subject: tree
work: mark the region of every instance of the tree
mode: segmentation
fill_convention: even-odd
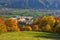
[[[7,27],[8,31],[20,31],[20,30],[17,24],[17,20],[13,18],[7,18],[5,22],[5,23]]]
[[[51,32],[52,29],[50,25],[48,23],[45,27],[45,31],[50,32]]]
[[[3,20],[1,15],[0,17],[0,32],[7,32],[6,25],[5,25]]]
[[[43,16],[40,21],[39,25],[42,26],[46,26],[44,25],[49,24],[51,26],[53,26],[55,22],[56,22],[54,17],[52,16]]]
[[[39,22],[39,18],[38,18],[34,19],[34,21],[32,23],[32,25],[37,25]]]

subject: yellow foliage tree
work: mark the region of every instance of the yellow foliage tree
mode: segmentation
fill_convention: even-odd
[[[33,31],[39,31],[39,26],[37,25],[35,25],[32,27]]]
[[[43,16],[40,21],[40,25],[42,26],[46,26],[44,25],[49,24],[50,26],[54,26],[53,25],[56,21],[54,17],[52,16]]]
[[[45,31],[50,32],[52,31],[50,30],[52,30],[50,25],[48,23],[45,27]]]
[[[23,28],[21,28],[25,31],[32,31],[32,30],[31,26],[27,25],[28,26],[23,26]]]

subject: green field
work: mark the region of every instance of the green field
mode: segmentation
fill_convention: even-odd
[[[27,31],[22,31],[18,32],[9,32],[0,34],[0,40],[60,40],[60,35],[56,34],[43,32],[39,32]]]
[[[46,15],[50,13],[53,13],[51,12],[46,12],[34,11],[25,11],[21,10],[19,11],[15,11],[11,13],[13,14],[5,15],[7,14],[1,15],[5,18],[17,15],[29,14],[28,15],[36,17],[37,16],[42,16]]]

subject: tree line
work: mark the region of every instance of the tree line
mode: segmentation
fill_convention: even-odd
[[[16,22],[18,21],[12,18],[6,18],[4,21],[1,15],[0,17],[0,32],[5,32],[18,31],[36,31],[47,32],[56,33],[60,33],[60,17],[48,16],[42,16],[38,18],[35,18],[33,22],[27,25],[23,25],[22,27],[18,26],[19,24]]]

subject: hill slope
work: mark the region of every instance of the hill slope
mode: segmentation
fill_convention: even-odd
[[[23,9],[43,9],[56,10],[60,10],[60,0],[0,0],[0,5],[4,7],[10,8],[14,8]]]
[[[0,40],[60,40],[60,36],[57,34],[50,33],[42,32],[31,32],[27,31],[23,32],[22,31],[20,32],[10,32],[4,33],[0,35]]]

